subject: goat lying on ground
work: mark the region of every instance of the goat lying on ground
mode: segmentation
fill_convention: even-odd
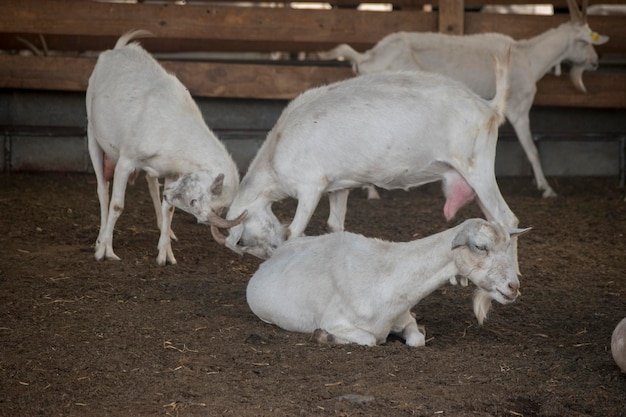
[[[470,219],[455,227],[429,237],[405,243],[388,242],[346,232],[293,239],[278,248],[270,259],[264,262],[251,279],[247,288],[247,301],[251,309],[260,319],[289,331],[312,333],[319,342],[342,343],[356,343],[369,346],[385,342],[389,332],[401,335],[409,346],[423,346],[426,340],[410,311],[420,300],[448,282],[455,283],[458,278],[465,286],[470,279],[478,288],[474,301],[474,312],[481,325],[488,312],[492,299],[504,304],[514,301],[520,292],[515,259],[511,255],[511,237],[526,231],[518,229],[509,231],[494,222],[490,223],[481,219]]]
[[[86,95],[88,122],[88,146],[96,177],[101,216],[101,223],[95,251],[95,259],[119,259],[113,251],[112,242],[114,226],[123,209],[126,183],[139,169],[146,172],[150,192],[157,215],[160,230],[157,263],[176,263],[171,246],[171,220],[175,206],[194,215],[199,221],[227,229],[241,220],[229,222],[220,217],[219,212],[229,205],[237,191],[239,180],[238,170],[224,146],[205,124],[199,109],[187,90],[174,76],[169,74],[144,50],[137,44],[127,44],[133,39],[150,35],[145,31],[132,31],[119,38],[114,49],[101,53],[90,79]],[[165,177],[164,200],[160,203],[158,177]],[[109,206],[109,180],[113,177],[113,187]]]
[[[493,56],[511,48],[511,68],[509,73],[510,93],[504,113],[514,129],[532,167],[538,189],[543,191],[543,197],[552,197],[557,195],[547,182],[542,169],[537,148],[533,141],[530,129],[529,114],[536,92],[536,83],[553,67],[559,68],[562,61],[570,61],[573,65],[570,71],[572,83],[582,92],[586,91],[582,78],[583,71],[597,69],[598,57],[592,45],[604,44],[609,38],[591,31],[588,25],[584,5],[582,14],[574,0],[568,0],[571,20],[530,39],[517,41],[505,35],[493,33],[459,36],[434,33],[401,32],[388,35],[367,52],[359,53],[348,45],[343,44],[330,51],[318,54],[324,59],[343,57],[350,61],[356,73],[365,74],[387,70],[422,70],[440,73],[461,81],[483,98],[492,98],[495,91]]]
[[[483,100],[461,83],[437,74],[414,71],[380,73],[361,76],[305,92],[287,106],[252,162],[228,211],[227,218],[234,218],[248,212],[242,223],[230,229],[230,235],[221,242],[236,252],[245,252],[266,259],[286,238],[302,236],[322,195],[328,192],[330,201],[329,230],[343,231],[349,189],[372,183],[386,189],[408,188],[443,180],[445,197],[444,215],[450,220],[462,206],[477,196],[478,202],[486,217],[509,227],[516,227],[518,221],[500,194],[494,172],[497,132],[505,102],[508,61],[503,65],[497,65],[497,93],[491,101]],[[288,197],[297,198],[298,202],[294,218],[287,231],[271,210],[272,203]]]

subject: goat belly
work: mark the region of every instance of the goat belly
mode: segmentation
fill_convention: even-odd
[[[248,283],[246,297],[249,308],[258,318],[267,323],[275,325],[288,331],[307,333],[313,332],[319,325],[320,310],[318,296],[323,300],[325,297],[319,295],[320,292],[301,290],[307,286],[301,282],[279,274],[267,274],[261,268]]]

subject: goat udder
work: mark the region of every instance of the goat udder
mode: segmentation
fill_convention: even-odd
[[[115,164],[108,156],[104,155],[104,165],[103,169],[104,173],[104,177],[105,181],[109,181],[113,178],[114,174]]]
[[[103,168],[105,181],[109,181],[113,180],[116,163],[112,160],[105,154],[104,159],[104,166]],[[139,170],[135,170],[128,178],[128,184],[134,185],[135,181],[139,174]]]
[[[475,196],[475,192],[471,186],[460,176],[450,183],[447,183],[444,189],[444,193],[446,197],[446,201],[444,207],[444,217],[449,221],[455,216],[459,209],[469,202],[473,200]]]

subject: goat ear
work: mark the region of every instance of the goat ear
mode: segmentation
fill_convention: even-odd
[[[220,195],[222,192],[223,188],[224,174],[220,173],[215,179],[212,185],[210,190],[213,195]]]
[[[451,249],[453,250],[459,247],[467,245],[468,241],[468,237],[465,231],[462,231],[456,235],[452,242]]]
[[[470,244],[470,236],[475,235],[486,222],[483,220],[475,219],[471,219],[465,221],[457,234],[454,238],[452,242],[452,249],[455,249],[461,246],[466,246]]]
[[[519,236],[528,232],[533,228],[531,227],[523,229],[513,228],[506,228],[507,231],[511,237],[515,237]]]
[[[608,36],[598,34],[597,32],[591,32],[590,36],[591,42],[594,45],[601,45],[607,42],[608,42],[609,38]]]

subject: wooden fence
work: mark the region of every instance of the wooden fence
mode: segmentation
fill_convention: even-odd
[[[230,0],[215,3],[192,1],[182,4],[172,1],[114,2],[79,0],[3,0],[0,4],[0,49],[9,53],[0,54],[0,88],[72,91],[85,91],[96,58],[82,52],[110,49],[121,34],[132,29],[146,29],[156,34],[155,38],[142,40],[142,44],[152,53],[183,52],[267,53],[274,52],[290,53],[315,52],[346,42],[360,50],[366,50],[387,34],[398,31],[440,31],[445,33],[468,34],[487,32],[500,32],[518,39],[532,37],[569,19],[567,12],[551,16],[478,13],[479,0],[393,0],[393,10],[387,12],[358,10],[356,6],[373,0],[333,0],[327,9],[296,9],[289,3],[248,3],[248,8]],[[194,96],[238,98],[290,99],[306,89],[353,76],[349,67],[310,60],[236,60],[229,54],[230,59],[192,60],[161,60],[163,65],[178,76]],[[567,76],[556,77],[549,75],[540,81],[535,103],[540,105],[606,108],[626,108],[626,16],[589,16],[589,24],[597,32],[611,37],[609,43],[595,48],[602,57],[600,71],[584,73],[588,94],[577,93]],[[23,39],[50,52],[48,56],[27,56],[15,52],[26,49]],[[498,4],[529,3],[522,0],[493,0]],[[559,10],[566,10],[565,0],[553,2]],[[624,1],[600,0],[604,3],[620,4]]]

